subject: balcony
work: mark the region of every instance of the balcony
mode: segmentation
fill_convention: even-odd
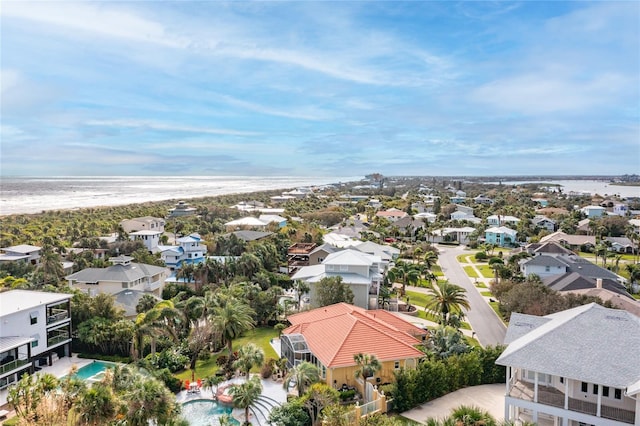
[[[49,347],[53,346],[61,342],[62,342],[66,341],[70,339],[69,335],[65,333],[66,334],[61,334],[52,336],[48,338],[47,342]]]
[[[538,385],[538,403],[559,408],[564,409],[565,394],[554,387],[543,386]],[[634,424],[635,420],[635,412],[602,404],[600,417],[630,424]],[[519,399],[529,401],[534,401],[534,384],[529,382],[518,381],[510,389],[509,396]],[[597,404],[592,402],[569,397],[568,400],[568,410],[595,416],[597,415]]]
[[[0,374],[4,374],[10,371],[16,370],[17,369],[29,363],[29,360],[25,359],[16,359],[0,365]]]
[[[145,283],[144,287],[144,291],[154,291],[160,288],[161,284],[161,281],[154,281],[156,282],[149,283]]]
[[[52,310],[47,317],[47,325],[70,318],[67,310]]]

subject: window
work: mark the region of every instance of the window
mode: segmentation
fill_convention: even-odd
[[[34,311],[30,313],[30,324],[32,325],[37,324],[38,320],[38,311]]]
[[[38,340],[34,340],[36,341],[32,341],[31,344],[31,348],[34,348],[38,346]]]
[[[545,266],[545,272],[550,272],[550,266]]]
[[[617,389],[617,387],[614,391],[614,398],[620,400],[622,399],[622,393],[621,389]]]
[[[560,377],[560,383],[562,383],[563,385],[564,381],[564,377]]]
[[[395,361],[394,366],[395,369],[399,369],[400,367],[400,361]]]
[[[587,393],[588,391],[588,384],[586,382],[582,382],[581,386],[581,390],[583,393]]]
[[[607,386],[603,386],[602,393],[603,396],[605,397],[609,397],[609,387]]]
[[[594,383],[592,393],[595,395],[599,394],[598,393],[598,386],[599,385],[595,384]]]

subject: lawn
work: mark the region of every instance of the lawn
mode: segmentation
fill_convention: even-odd
[[[240,347],[250,342],[254,343],[264,351],[265,355],[265,361],[271,358],[277,359],[278,355],[270,344],[270,339],[278,337],[278,332],[274,329],[270,327],[260,327],[244,333],[244,335],[233,342],[233,349],[236,350]],[[196,364],[196,376],[201,378],[210,376],[215,374],[219,367],[216,362],[219,355],[227,355],[226,348],[219,353],[210,357],[208,360],[198,360]],[[191,370],[188,369],[174,375],[181,380],[191,379]],[[251,371],[257,373],[261,369],[255,365]]]
[[[477,267],[484,278],[493,278],[494,276],[494,271],[489,265],[485,264],[483,265],[477,265]]]
[[[466,266],[463,268],[466,274],[471,278],[478,278],[478,275],[474,268],[471,266]]]
[[[497,302],[489,302],[489,304],[493,309],[501,320],[505,323],[507,323],[502,316],[499,309],[499,302],[495,301]]]
[[[481,295],[488,297],[492,297],[493,296],[491,292],[489,291],[483,291],[482,290]]]

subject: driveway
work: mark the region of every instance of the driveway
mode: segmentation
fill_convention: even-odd
[[[410,419],[419,423],[424,423],[431,418],[441,419],[450,415],[452,410],[462,405],[469,406],[473,406],[488,411],[498,422],[504,419],[504,406],[505,384],[489,384],[463,388],[436,399],[422,404],[414,409],[401,413],[401,416]]]

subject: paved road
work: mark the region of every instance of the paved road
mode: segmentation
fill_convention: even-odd
[[[448,246],[438,245],[439,255],[438,262],[441,267],[443,272],[450,282],[460,286],[467,290],[467,298],[471,306],[471,310],[466,313],[466,318],[475,332],[477,338],[481,345],[485,346],[503,344],[506,332],[506,327],[500,318],[496,314],[476,288],[456,259],[458,255],[471,252],[466,250],[461,246]]]

